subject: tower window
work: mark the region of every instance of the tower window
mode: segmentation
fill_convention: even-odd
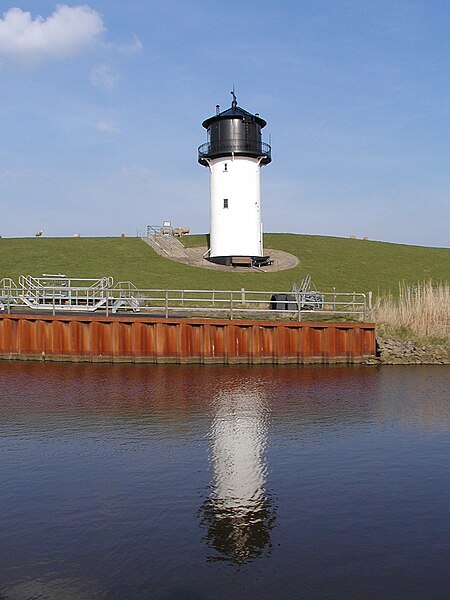
[[[228,209],[228,199],[224,199],[223,202],[223,207],[224,209]]]

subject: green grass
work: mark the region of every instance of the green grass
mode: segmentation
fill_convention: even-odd
[[[397,292],[399,282],[403,280],[412,284],[428,279],[438,282],[448,279],[450,249],[413,246],[341,238],[287,234],[265,234],[265,247],[283,250],[299,257],[300,263],[296,268],[275,273],[245,272],[221,272],[187,266],[159,256],[139,238],[0,238],[0,277],[11,277],[16,280],[21,273],[39,276],[43,273],[61,273],[75,277],[96,277],[112,275],[116,281],[129,280],[141,288],[204,289],[290,290],[293,282],[300,282],[303,276],[310,273],[317,288],[323,291],[330,291],[334,285],[338,291],[352,291]],[[186,246],[207,246],[205,235],[183,237]]]

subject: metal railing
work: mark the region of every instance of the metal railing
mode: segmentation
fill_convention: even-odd
[[[11,306],[18,305],[20,301],[19,296],[19,289],[15,282],[11,278],[7,277],[0,280],[0,311],[5,311],[10,312]]]
[[[199,160],[210,157],[217,156],[224,154],[248,154],[260,157],[266,157],[266,162],[270,162],[271,158],[271,146],[264,142],[256,140],[247,140],[240,138],[242,139],[225,139],[217,141],[204,143],[198,147],[198,156]]]
[[[321,294],[323,299],[320,305],[299,305],[291,292],[267,292],[242,290],[186,290],[164,289],[143,290],[135,289],[134,293],[142,312],[162,315],[168,318],[171,314],[175,316],[215,316],[229,318],[269,318],[294,319],[301,320],[303,315],[341,316],[364,320],[370,308],[370,294],[354,292],[344,293],[333,292]]]
[[[172,234],[173,228],[168,226],[152,225],[147,225],[146,232],[147,230],[147,237],[164,236],[166,236]]]
[[[234,290],[138,289],[130,282],[121,282],[113,286],[113,278],[101,278],[96,280],[68,278],[64,279],[35,278],[25,276],[20,278],[20,285],[16,286],[11,279],[0,280],[0,309],[8,312],[26,309],[36,311],[64,312],[68,311],[91,312],[100,310],[115,313],[125,311],[138,312],[154,316],[171,317],[199,316],[208,317],[237,318],[302,320],[306,315],[341,317],[347,319],[365,320],[371,306],[371,294],[354,292],[344,293],[335,291],[321,294],[320,302],[306,302],[291,292]]]

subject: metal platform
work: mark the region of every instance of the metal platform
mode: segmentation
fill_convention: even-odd
[[[0,310],[9,310],[13,307],[20,306],[39,311],[66,312],[92,312],[102,309],[109,310],[113,312],[130,310],[136,313],[140,311],[139,302],[132,293],[135,288],[131,282],[120,282],[115,287],[113,277],[89,278],[74,278],[59,274],[45,274],[41,277],[34,277],[30,275],[20,275],[17,286],[11,278],[5,278],[0,281]]]

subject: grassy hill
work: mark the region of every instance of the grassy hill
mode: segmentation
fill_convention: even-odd
[[[317,288],[323,291],[330,291],[334,285],[338,291],[352,291],[397,292],[399,281],[415,284],[420,280],[431,279],[437,282],[448,279],[450,249],[434,248],[330,237],[287,234],[265,234],[265,247],[283,250],[299,257],[300,263],[296,268],[275,273],[245,272],[221,272],[187,266],[159,256],[139,238],[0,238],[0,278],[11,277],[16,280],[20,274],[42,275],[42,273],[61,273],[77,277],[95,277],[110,275],[117,281],[129,280],[142,288],[207,289],[290,290],[293,282],[300,282],[303,276],[310,273]],[[188,236],[183,239],[186,246],[207,246],[206,236]]]

